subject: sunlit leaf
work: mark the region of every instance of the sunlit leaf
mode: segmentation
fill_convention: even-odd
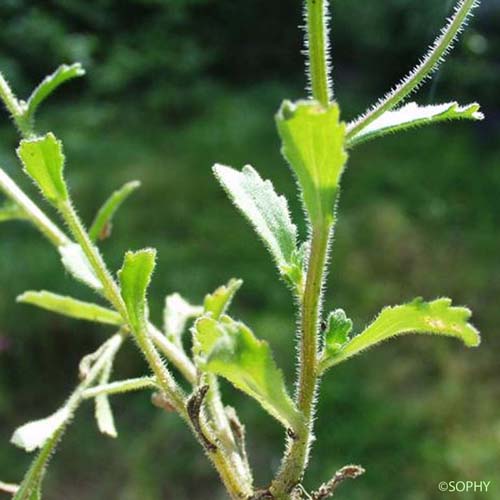
[[[348,141],[347,146],[352,147],[356,145],[384,135],[401,131],[420,126],[455,120],[482,120],[485,116],[479,111],[480,105],[475,103],[464,106],[460,106],[457,102],[453,102],[435,105],[421,106],[414,102],[411,102],[394,111],[388,111],[362,129]]]
[[[114,191],[99,210],[89,230],[89,235],[92,241],[102,240],[110,236],[112,225],[112,220],[116,212],[122,204],[140,185],[140,181],[131,181],[122,186],[119,190]]]
[[[431,302],[426,302],[419,298],[407,304],[403,305],[384,308],[376,319],[361,333],[354,337],[339,350],[333,351],[326,349],[321,364],[322,370],[339,363],[365,350],[374,345],[398,335],[411,333],[434,334],[455,337],[462,340],[466,346],[471,347],[479,346],[480,340],[479,332],[468,321],[471,315],[470,310],[464,307],[452,307],[450,299],[444,298],[437,299]]]
[[[82,76],[86,73],[79,62],[71,65],[62,65],[53,73],[45,78],[34,90],[28,100],[27,105],[27,116],[32,119],[40,103],[56,90],[60,85],[69,80],[78,77]]]
[[[297,228],[292,222],[286,198],[277,194],[270,180],[263,180],[251,166],[245,166],[241,172],[229,167],[221,165],[215,165],[213,169],[216,177],[219,181],[235,205],[252,225],[270,252],[280,272],[292,278],[297,279],[293,274],[293,269],[296,264],[295,257],[297,250]],[[295,270],[300,279],[301,269]]]
[[[345,129],[345,124],[339,121],[339,109],[337,104],[331,104],[327,109],[317,103],[309,101],[301,101],[295,104],[285,100],[276,117],[278,129],[282,142],[282,152],[295,173],[301,190],[305,208],[313,225],[323,223],[329,223],[333,218],[334,205],[340,179],[347,157],[344,147]]]
[[[166,297],[163,315],[164,325],[164,332],[167,337],[178,344],[180,343],[181,337],[185,330],[187,321],[192,318],[196,317],[203,313],[203,307],[190,305],[179,293],[174,293]]]
[[[26,451],[31,452],[38,448],[41,448],[55,433],[55,432],[65,424],[72,415],[68,407],[64,406],[50,416],[40,420],[30,422],[16,429],[11,439],[11,443],[26,450]]]
[[[300,428],[302,422],[301,417],[287,391],[282,373],[276,365],[267,342],[258,340],[244,324],[235,321],[224,315],[219,322],[212,317],[206,316],[197,320],[195,326],[197,342],[205,360],[201,365],[201,369],[225,378],[236,387],[258,401],[262,407],[285,426],[296,430]]]
[[[67,188],[63,176],[63,172],[65,159],[63,154],[62,143],[50,132],[44,136],[31,139],[26,139],[22,140],[17,150],[18,155],[22,162],[26,173],[32,178],[40,189],[43,195],[51,202],[57,205],[59,202],[66,201],[68,197]]]
[[[146,294],[155,266],[156,250],[152,249],[145,249],[135,252],[126,252],[122,268],[119,272],[119,277],[122,296],[125,303],[131,324],[136,332],[144,330],[147,319],[147,307]]]
[[[120,325],[124,322],[118,313],[107,308],[91,303],[78,300],[68,296],[64,296],[45,291],[28,291],[17,297],[17,302],[29,304],[69,317],[101,323],[116,325]]]
[[[102,284],[95,273],[80,245],[71,242],[70,244],[58,247],[62,262],[67,271],[76,279],[82,282],[92,288],[98,290],[102,290]]]
[[[225,285],[223,285],[218,288],[211,294],[207,294],[204,300],[204,309],[206,313],[211,313],[213,318],[217,319],[227,311],[231,303],[234,296],[241,286],[243,282],[242,280],[233,278]]]

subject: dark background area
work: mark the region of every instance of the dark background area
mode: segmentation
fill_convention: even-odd
[[[160,252],[152,289],[152,319],[159,324],[164,296],[177,290],[194,303],[234,275],[246,281],[234,304],[233,314],[248,323],[259,337],[268,339],[291,387],[294,374],[294,317],[287,288],[279,281],[265,250],[213,179],[209,168],[215,161],[238,167],[250,163],[289,197],[296,220],[301,215],[293,180],[280,153],[273,116],[283,98],[301,98],[306,80],[303,67],[300,1],[168,0],[116,1],[50,0],[42,1],[4,0],[0,6],[0,69],[20,96],[28,95],[33,85],[63,62],[82,61],[88,76],[65,86],[39,113],[39,131],[51,130],[64,141],[68,163],[66,172],[77,207],[87,224],[108,193],[129,179],[141,179],[142,187],[117,215],[112,236],[101,248],[112,269],[119,269],[124,251],[153,245]],[[468,350],[454,340],[409,336],[387,344],[336,368],[324,378],[317,424],[317,438],[306,486],[315,486],[347,462],[361,463],[367,470],[366,476],[339,489],[338,499],[441,499],[438,481],[493,481],[488,493],[456,494],[456,498],[500,499],[499,295],[500,291],[500,97],[500,1],[485,0],[446,63],[415,99],[420,103],[479,100],[487,117],[484,122],[449,124],[391,137],[354,149],[344,180],[325,308],[346,308],[358,332],[384,305],[400,303],[419,295],[429,299],[444,295],[471,307],[484,341],[479,349]],[[109,329],[69,320],[16,303],[14,297],[28,289],[47,289],[85,299],[92,296],[62,271],[56,254],[28,224],[2,223],[0,242],[0,480],[15,482],[22,477],[31,457],[7,443],[15,426],[47,415],[60,405],[76,382],[76,363],[111,333]],[[153,408],[146,393],[112,399],[120,437],[115,441],[98,435],[89,403],[79,412],[52,463],[46,483],[47,499],[142,500],[224,498],[212,469],[180,421]],[[390,0],[383,2],[335,0],[332,12],[335,92],[347,121],[386,91],[417,62],[450,14],[453,2],[446,0]],[[265,485],[278,465],[283,443],[282,429],[248,399],[224,384],[226,400],[242,410],[259,484]],[[3,111],[0,124],[0,164],[38,200],[38,195],[21,172],[13,151],[19,140]],[[138,376],[146,369],[131,344],[119,356],[114,377]]]

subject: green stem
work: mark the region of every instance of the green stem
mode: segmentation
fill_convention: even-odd
[[[148,388],[159,388],[153,377],[140,377],[130,379],[117,381],[109,383],[98,385],[89,389],[85,390],[82,396],[85,399],[89,399],[94,398],[100,395],[110,395],[126,393],[133,391],[137,391]]]
[[[306,0],[306,14],[307,36],[309,75],[312,94],[312,97],[325,107],[329,105],[332,96],[332,92],[330,87],[329,68],[329,57],[327,47],[328,43],[327,36],[327,17],[326,13],[327,5],[327,0]]]
[[[304,416],[306,424],[303,431],[292,438],[281,470],[271,487],[271,491],[276,499],[288,499],[291,491],[301,480],[307,464],[313,433],[314,406],[317,381],[318,345],[322,300],[322,289],[325,273],[325,265],[328,251],[330,224],[320,224],[312,230],[311,247],[304,294],[301,310],[301,329],[299,374],[297,402],[299,408]]]
[[[181,346],[177,345],[171,341],[160,331],[153,325],[149,322],[148,327],[150,338],[156,346],[165,356],[182,374],[190,384],[194,386],[197,382],[197,375],[195,366],[186,354]]]
[[[443,30],[419,65],[418,65],[407,75],[403,79],[396,87],[366,113],[349,124],[347,128],[346,141],[348,141],[364,128],[375,120],[387,111],[391,110],[413,91],[419,87],[422,83],[439,65],[443,57],[450,49],[457,35],[463,27],[467,20],[473,8],[478,5],[478,0],[460,0],[455,9],[455,13]]]
[[[69,238],[45,215],[17,185],[8,175],[3,169],[0,169],[0,189],[5,195],[16,203],[24,212],[26,216],[41,232],[51,243],[57,247],[66,245],[71,242]]]
[[[128,314],[118,286],[108,270],[99,252],[90,239],[87,232],[70,201],[68,200],[59,204],[58,208],[64,220],[68,226],[75,240],[81,247],[97,277],[103,286],[104,294],[106,298],[128,324]]]
[[[14,497],[13,500],[31,500],[33,494],[40,485],[48,463],[56,447],[65,431],[70,419],[68,419],[64,424],[59,427],[47,442],[46,442],[26,473],[21,484]],[[118,333],[106,341],[103,345],[103,349],[100,355],[83,381],[77,387],[65,404],[72,416],[82,401],[84,392],[97,378],[109,359],[115,356],[123,341],[123,336]]]
[[[0,71],[0,98],[9,112],[14,123],[23,137],[28,137],[33,133],[31,124],[26,117],[26,113],[25,104],[17,99],[11,89],[8,83]]]

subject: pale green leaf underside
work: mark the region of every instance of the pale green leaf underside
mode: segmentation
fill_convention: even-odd
[[[428,303],[420,299],[416,299],[408,304],[384,308],[376,319],[361,333],[350,340],[340,349],[336,355],[329,355],[328,349],[321,362],[321,370],[324,370],[345,360],[379,343],[398,335],[410,333],[433,334],[455,337],[463,341],[466,346],[471,347],[479,346],[480,340],[479,332],[468,321],[471,315],[470,310],[464,307],[452,307],[450,298],[441,298]]]
[[[89,230],[89,235],[92,241],[96,241],[100,239],[104,239],[109,236],[111,229],[112,219],[117,211],[123,203],[140,185],[140,181],[132,181],[125,184],[119,189],[113,192],[98,211],[94,220]]]
[[[120,325],[124,322],[118,313],[107,308],[91,303],[78,300],[68,296],[64,296],[45,291],[28,291],[17,297],[17,302],[29,304],[66,316],[78,319],[113,325]]]
[[[165,305],[163,315],[164,332],[166,336],[175,342],[180,344],[182,335],[184,333],[186,326],[188,320],[202,314],[204,309],[200,306],[196,306],[192,305],[187,301],[178,293],[174,293],[167,296],[165,300]]]
[[[195,327],[197,340],[206,357],[206,361],[201,365],[201,369],[225,378],[236,387],[258,401],[262,407],[286,427],[298,430],[302,422],[301,417],[287,391],[282,373],[276,365],[267,342],[258,340],[246,326],[229,318],[225,315],[219,322],[210,317],[203,317],[198,320]]]
[[[345,129],[345,124],[339,121],[339,109],[337,104],[332,104],[326,109],[317,103],[310,101],[302,101],[295,103],[284,101],[276,118],[278,129],[282,142],[282,152],[295,173],[302,192],[304,205],[312,222],[329,221],[333,218],[334,203],[340,179],[347,157],[344,147]]]
[[[116,438],[118,434],[116,428],[113,414],[109,400],[108,395],[103,393],[96,396],[95,399],[95,416],[100,432],[112,438]],[[114,360],[114,356],[107,361],[99,379],[99,385],[104,385],[108,383],[111,375]]]
[[[215,175],[235,205],[250,222],[270,252],[280,272],[285,274],[288,268],[294,265],[293,259],[297,249],[297,230],[291,219],[287,201],[285,197],[277,194],[270,180],[263,180],[251,166],[245,166],[241,172],[229,167],[216,164],[213,169]]]
[[[414,102],[411,102],[394,111],[389,111],[385,113],[361,130],[348,141],[347,147],[351,147],[378,137],[420,126],[455,120],[482,120],[485,116],[479,111],[480,105],[475,103],[464,106],[460,106],[457,102],[452,102],[443,104],[424,106],[420,106]]]
[[[32,119],[40,103],[53,93],[60,85],[67,81],[77,77],[83,76],[85,72],[80,63],[75,63],[71,65],[61,65],[55,72],[48,76],[35,88],[28,100],[27,105],[27,116]]]
[[[38,448],[41,448],[55,433],[59,429],[66,423],[71,416],[71,412],[68,407],[64,406],[50,416],[40,420],[30,422],[16,429],[11,438],[11,443],[26,450],[27,452],[31,452]]]
[[[58,247],[58,250],[61,256],[61,260],[63,265],[72,276],[79,281],[96,290],[102,290],[102,284],[96,275],[85,254],[81,246],[75,243],[71,243],[67,245]]]
[[[147,308],[146,293],[155,267],[156,251],[153,249],[144,249],[136,252],[126,252],[122,268],[119,272],[119,278],[121,286],[121,293],[126,306],[130,321],[136,333],[144,330],[147,319]]]
[[[212,293],[206,295],[204,301],[204,311],[211,314],[213,318],[218,319],[227,311],[236,293],[242,285],[243,281],[239,279],[232,278],[227,284],[219,287]]]
[[[68,196],[67,188],[63,177],[64,161],[65,161],[61,142],[50,132],[44,136],[31,139],[26,139],[22,140],[17,150],[18,155],[22,162],[26,173],[32,178],[40,189],[43,195],[51,202],[55,204],[67,200]]]

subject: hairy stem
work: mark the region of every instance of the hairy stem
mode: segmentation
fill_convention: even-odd
[[[321,312],[322,288],[325,274],[324,270],[328,251],[330,226],[326,224],[321,224],[312,230],[311,247],[301,312],[301,324],[300,357],[297,404],[304,416],[306,425],[300,433],[292,437],[282,468],[278,476],[272,484],[271,491],[278,500],[288,498],[291,491],[301,480],[308,461],[309,452],[313,434],[314,405],[317,382],[318,347],[319,327]]]
[[[73,236],[82,249],[96,275],[103,287],[105,297],[128,324],[128,314],[118,286],[106,266],[99,252],[90,239],[87,232],[70,201],[65,201],[58,206],[59,210],[64,220],[68,226]]]
[[[332,96],[332,92],[330,87],[329,68],[329,57],[327,49],[327,0],[306,0],[306,8],[307,46],[310,84],[311,86],[312,97],[325,107],[329,104]]]
[[[3,169],[0,169],[0,189],[5,195],[16,203],[22,209],[26,216],[40,231],[51,243],[57,247],[66,245],[71,242],[69,238],[46,216],[18,186]]]
[[[349,124],[347,128],[346,140],[348,141],[360,131],[387,111],[391,110],[413,91],[419,87],[422,83],[439,65],[443,57],[450,49],[457,35],[461,30],[466,22],[473,8],[479,4],[478,0],[460,0],[455,9],[454,14],[420,63],[407,75],[403,79],[396,87],[366,113]]]
[[[0,71],[0,97],[11,116],[14,123],[23,137],[26,137],[32,134],[32,129],[30,124],[26,117],[24,103],[20,102],[15,96],[6,80]]]
[[[15,495],[13,500],[27,500],[35,497],[33,495],[40,483],[48,463],[55,449],[66,429],[67,422],[59,427],[42,448],[25,475],[25,476]],[[123,342],[123,334],[117,333],[103,344],[101,353],[84,379],[77,387],[68,400],[65,405],[69,410],[72,415],[74,413],[82,401],[84,392],[97,378],[108,361],[113,358]]]

